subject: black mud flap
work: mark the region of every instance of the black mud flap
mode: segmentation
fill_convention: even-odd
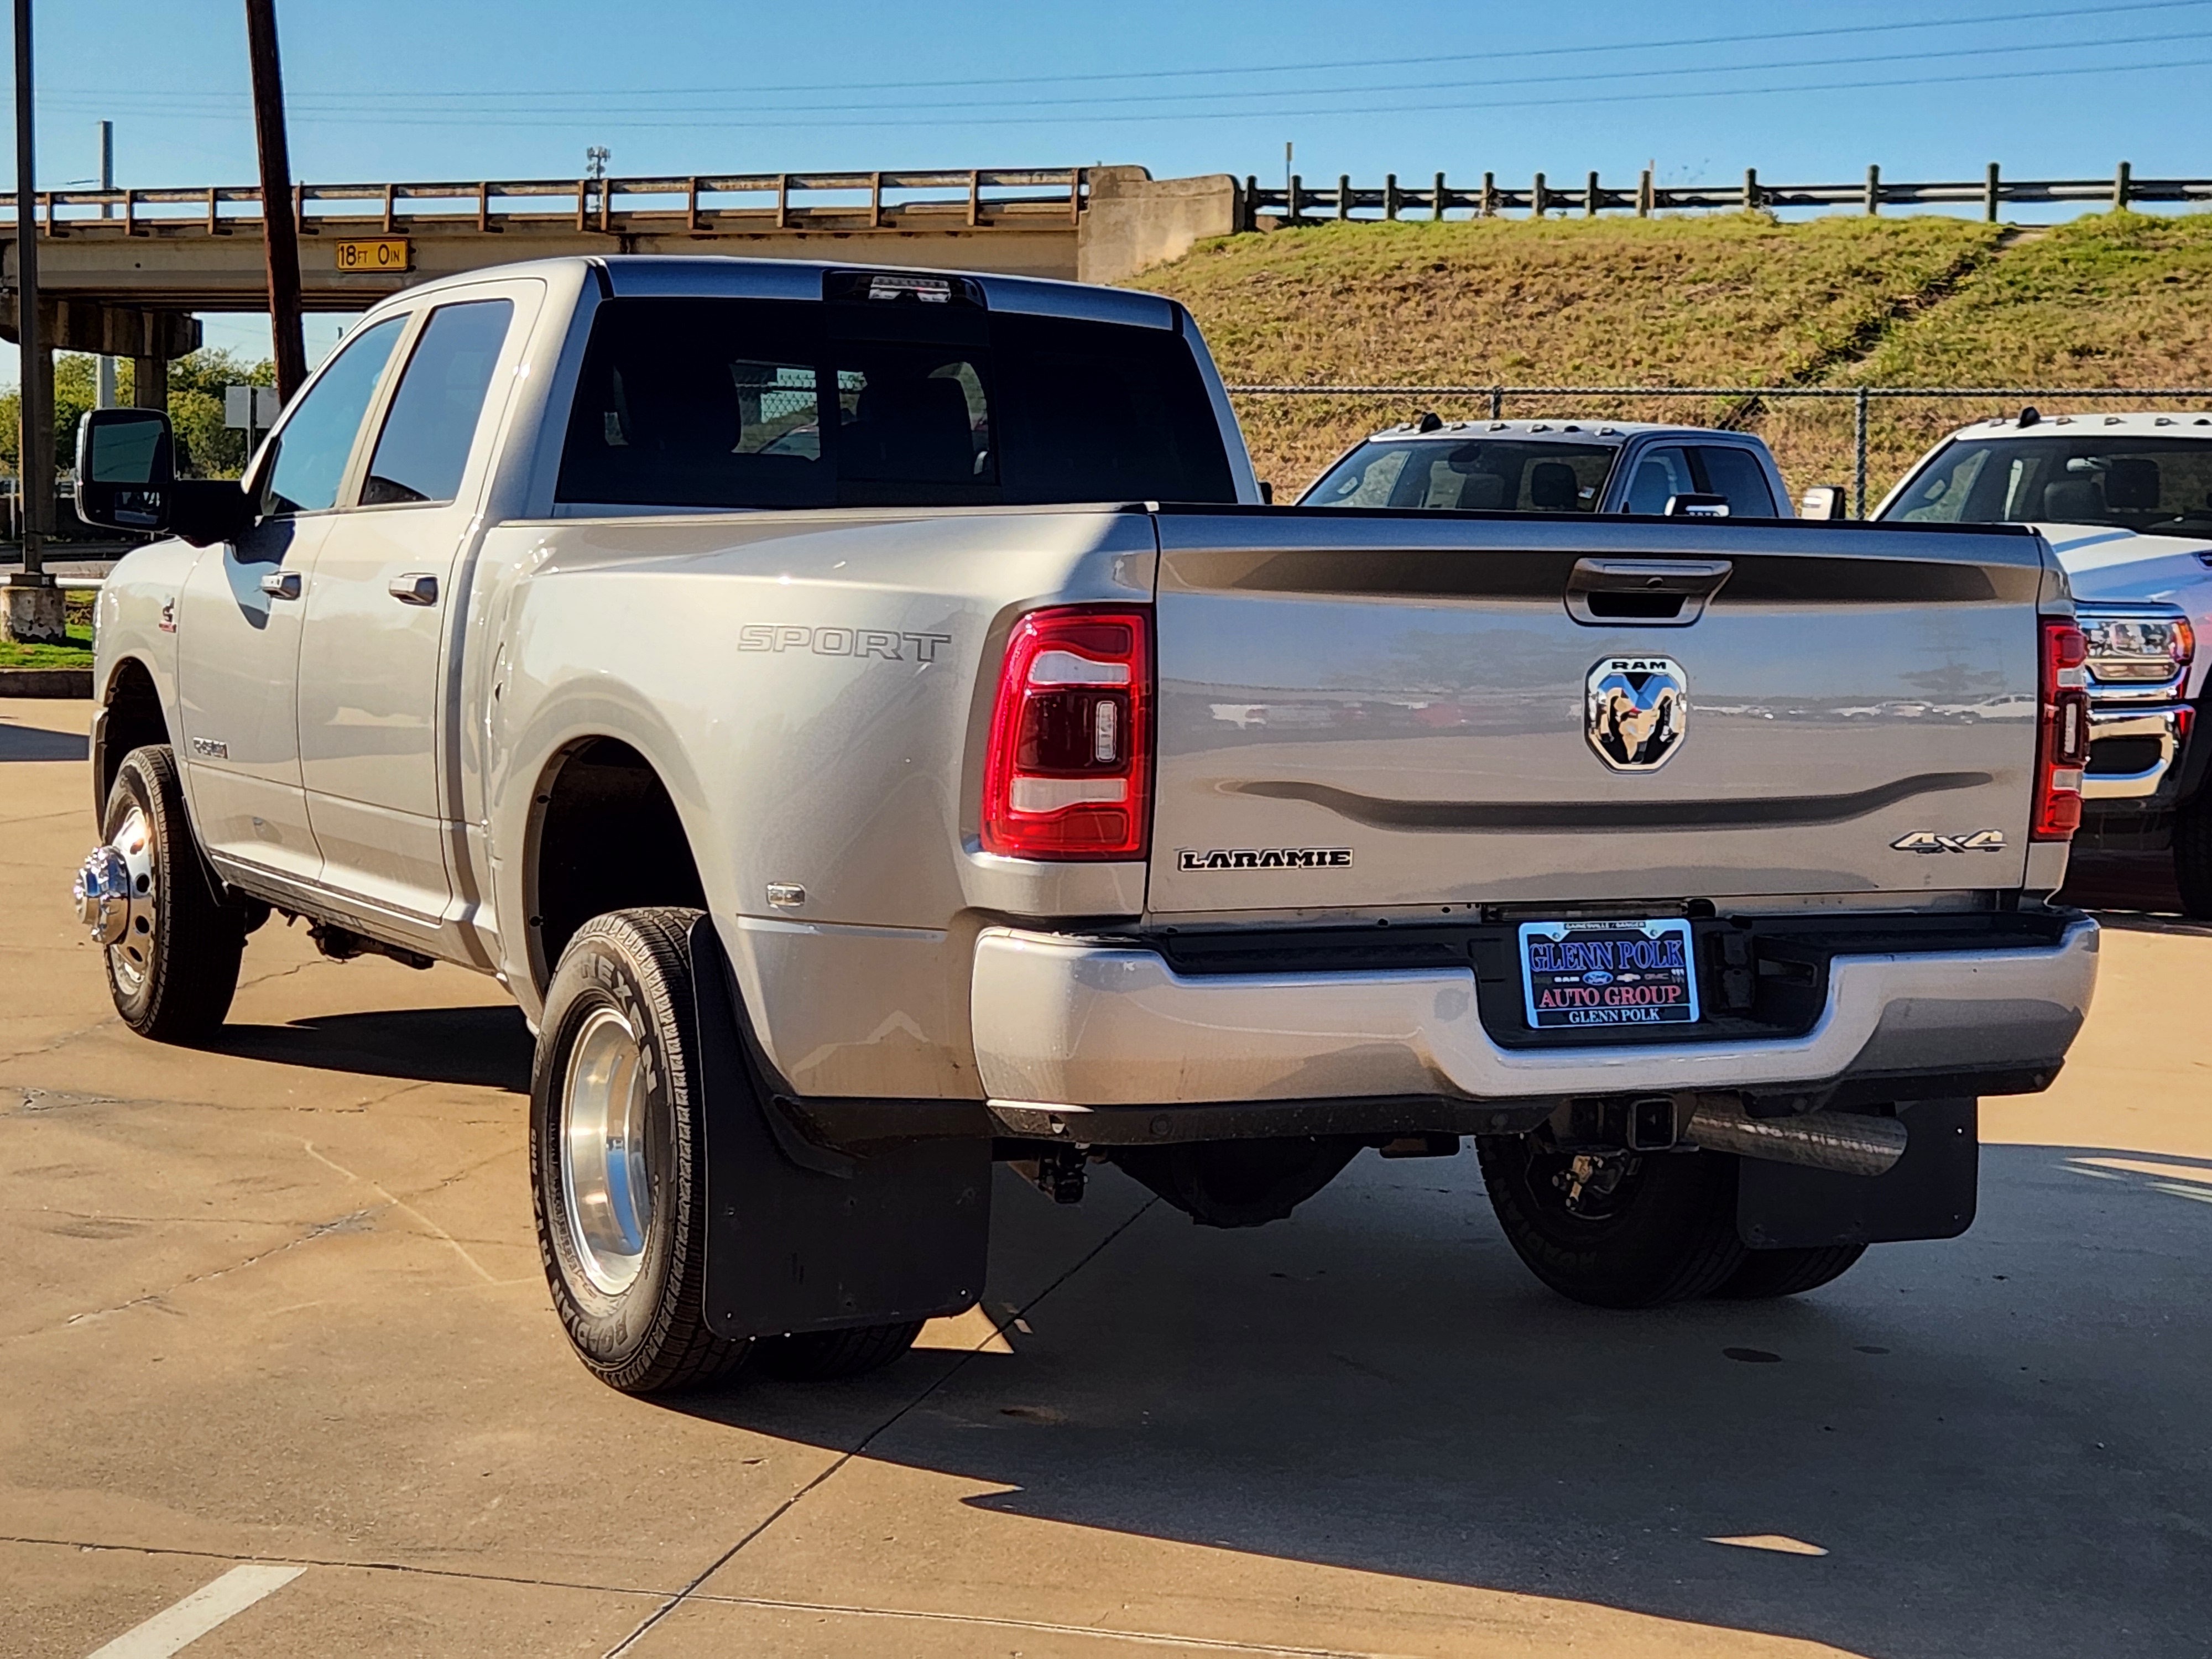
[[[963,1312],[980,1297],[988,1245],[991,1164],[988,1139],[967,1136],[883,1143],[860,1157],[811,1144],[777,1110],[749,1055],[729,968],[711,919],[702,916],[689,936],[697,1020],[708,1220],[703,1294],[708,1326],[730,1339],[903,1322]]]
[[[1955,1237],[1969,1229],[1976,1214],[1978,1164],[1977,1100],[1967,1097],[1901,1103],[1898,1115],[1910,1133],[1906,1151],[1895,1166],[1880,1176],[1858,1176],[1751,1158],[1740,1159],[1737,1223],[1741,1241],[1753,1249],[1796,1248]]]

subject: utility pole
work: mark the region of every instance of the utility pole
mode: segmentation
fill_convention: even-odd
[[[118,406],[117,358],[103,354],[98,358],[95,406],[103,410]],[[97,122],[99,142],[99,188],[104,192],[113,190],[113,124],[106,119]],[[104,220],[112,217],[112,204],[103,201],[100,206],[100,217]]]
[[[21,505],[22,569],[6,586],[6,635],[18,641],[58,642],[66,638],[60,592],[43,570],[42,542],[53,495],[51,362],[40,335],[38,296],[35,171],[33,142],[32,0],[15,0],[17,185],[16,191],[17,320],[20,353],[19,481]]]
[[[260,177],[274,368],[280,398],[288,404],[305,380],[306,369],[298,245],[289,156],[274,0],[245,0]]]

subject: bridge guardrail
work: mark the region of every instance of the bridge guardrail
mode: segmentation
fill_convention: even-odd
[[[1995,222],[2003,204],[2101,204],[2119,211],[2139,204],[2212,202],[2212,179],[2137,179],[2124,161],[2106,178],[2010,180],[1993,161],[1980,179],[1925,182],[1888,181],[1871,165],[1863,180],[1843,184],[1776,185],[1762,182],[1756,169],[1746,169],[1741,185],[1660,185],[1647,167],[1633,187],[1603,185],[1594,170],[1579,184],[1557,183],[1538,172],[1526,187],[1499,184],[1495,173],[1485,172],[1479,186],[1451,186],[1440,171],[1427,186],[1401,185],[1395,173],[1379,187],[1354,186],[1349,175],[1340,175],[1335,186],[1309,186],[1295,173],[1279,189],[1248,175],[1243,190],[1243,218],[1248,229],[1263,215],[1274,214],[1289,224],[1350,219],[1370,210],[1386,222],[1412,215],[1440,220],[1454,210],[1488,218],[1521,211],[1539,216],[1555,210],[1595,216],[1605,210],[1632,210],[1639,216],[1672,210],[1855,207],[1870,216],[1887,206],[1979,206],[1986,221]]]
[[[416,226],[493,230],[507,223],[572,223],[576,230],[779,228],[853,224],[878,228],[920,219],[940,226],[947,218],[978,228],[1023,222],[1074,223],[1088,200],[1088,168],[1073,167],[650,176],[633,178],[296,185],[292,205],[296,225],[309,234],[326,222],[370,223],[381,234],[403,234]],[[166,229],[217,234],[258,226],[263,199],[258,185],[58,191],[38,192],[37,212],[44,234],[56,238],[86,230],[129,236]],[[0,227],[14,227],[14,204],[0,200]],[[325,204],[373,204],[368,212],[329,212]],[[842,199],[809,202],[793,198],[826,196]]]

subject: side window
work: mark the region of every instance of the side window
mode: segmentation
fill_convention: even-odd
[[[273,453],[264,466],[260,511],[270,518],[334,507],[349,457],[382,373],[406,319],[391,317],[363,331],[345,344],[272,440]]]
[[[1763,467],[1749,449],[1730,446],[1707,445],[1698,447],[1697,457],[1706,474],[1707,492],[1726,497],[1733,516],[1771,518],[1777,515],[1776,504]]]
[[[360,498],[362,506],[402,503],[445,503],[455,499],[514,309],[511,301],[501,299],[446,305],[434,310],[409,359],[376,445]]]
[[[1686,450],[1671,446],[1648,450],[1638,459],[1623,512],[1657,516],[1663,514],[1668,498],[1676,495],[1699,493],[1691,473]]]

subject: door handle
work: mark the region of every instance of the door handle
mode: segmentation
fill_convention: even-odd
[[[1575,562],[1564,594],[1567,611],[1577,622],[1590,626],[1684,626],[1695,623],[1732,573],[1732,562],[1723,559],[1686,559],[1583,557]]]
[[[439,587],[436,576],[428,574],[409,574],[392,579],[388,585],[388,591],[392,597],[404,604],[425,606],[434,605],[438,599]]]
[[[286,600],[297,600],[302,594],[302,576],[298,571],[280,571],[266,574],[261,577],[259,585],[261,592],[273,599]]]

